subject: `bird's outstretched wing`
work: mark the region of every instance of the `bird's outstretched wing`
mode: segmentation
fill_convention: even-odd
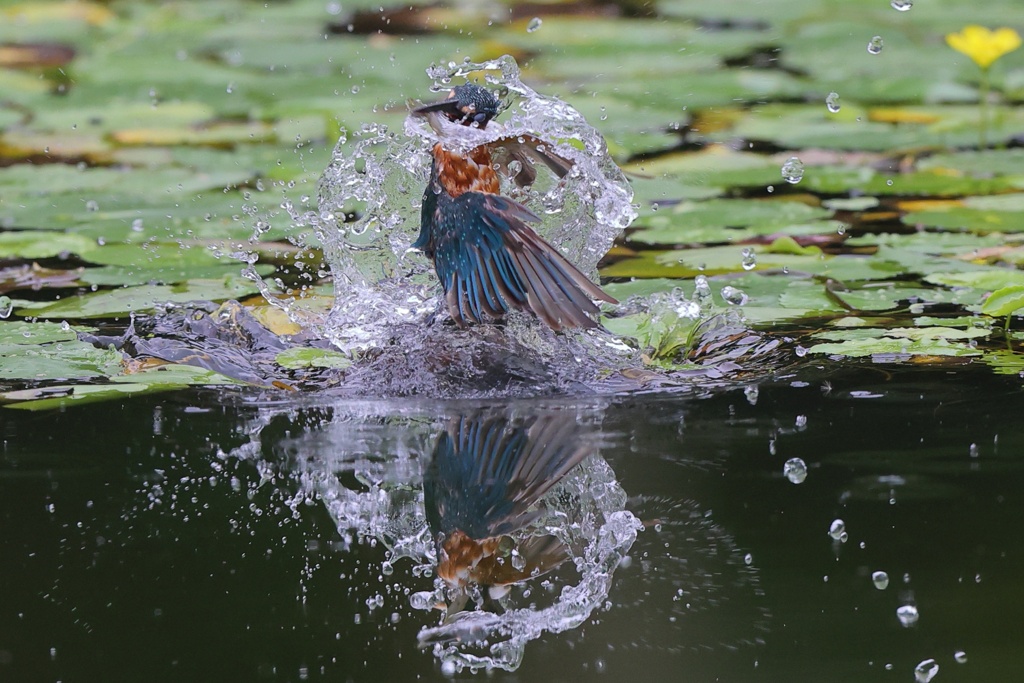
[[[551,144],[531,135],[522,135],[513,137],[504,137],[488,144],[495,164],[504,170],[505,175],[509,176],[520,188],[532,185],[536,179],[537,173],[534,162],[538,161],[543,163],[561,179],[568,174],[573,165],[572,161],[554,152]],[[510,165],[512,161],[519,162],[519,168],[513,173]]]
[[[434,189],[432,182],[424,197],[420,238],[413,246],[421,249],[434,260],[435,269],[443,287],[450,315],[459,325],[500,318],[511,309],[529,310],[556,331],[568,328],[592,328],[600,326],[595,319],[599,311],[592,299],[617,303],[567,260],[526,223],[540,220],[530,210],[510,199],[490,193],[465,192],[455,197]]]

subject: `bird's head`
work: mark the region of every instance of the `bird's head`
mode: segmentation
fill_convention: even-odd
[[[499,100],[489,89],[470,83],[454,87],[446,99],[435,103],[421,106],[413,110],[414,114],[425,115],[435,112],[441,113],[451,121],[468,126],[474,125],[480,128],[485,128],[488,122],[498,114]]]

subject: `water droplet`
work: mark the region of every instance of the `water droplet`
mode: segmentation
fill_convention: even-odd
[[[95,212],[99,211],[99,207],[98,203],[94,200],[88,200],[85,205],[86,210],[90,212]]]
[[[798,415],[795,419],[795,426],[797,430],[802,431],[806,429],[808,419],[806,415]]]
[[[753,560],[752,554],[748,553],[744,556],[744,563],[748,566],[752,564]]]
[[[965,652],[961,650],[957,650],[954,654],[954,658],[956,662],[962,664],[967,662],[967,656]]]
[[[743,305],[747,303],[749,299],[746,293],[739,289],[731,286],[726,286],[722,288],[721,293],[723,300],[732,305]]]
[[[875,587],[879,590],[883,590],[887,588],[889,584],[889,579],[888,574],[884,571],[876,571],[872,573],[872,581]]]
[[[843,536],[846,535],[845,524],[843,520],[837,518],[831,523],[828,534],[835,540],[841,541]]]
[[[794,484],[800,484],[807,478],[807,467],[804,461],[799,457],[789,459],[785,462],[783,472],[787,479]]]
[[[528,24],[527,28],[527,32],[532,33],[536,31],[541,27],[542,23],[542,19],[538,17],[534,17]]]
[[[912,0],[891,0],[890,4],[892,8],[898,11],[903,12],[910,10],[912,8],[913,4]]]
[[[976,443],[972,443],[969,447],[969,454],[971,458],[979,458],[979,449]]]
[[[697,275],[694,279],[694,291],[693,300],[703,309],[709,308],[712,304],[712,294],[710,286],[705,275]]]
[[[916,683],[929,683],[937,674],[939,670],[939,664],[933,659],[926,659],[916,666],[914,671]]]
[[[909,627],[915,625],[919,619],[919,613],[916,605],[903,605],[897,608],[897,616],[901,624],[905,627]]]
[[[867,51],[871,54],[878,54],[882,51],[884,43],[881,36],[876,35],[872,37],[867,46]]]
[[[60,323],[60,329],[65,332],[67,332],[71,330],[71,326],[69,322],[65,320]]]
[[[759,387],[756,385],[752,385],[744,388],[744,393],[747,400],[750,405],[756,405],[758,400],[759,392]]]
[[[837,92],[832,91],[828,95],[825,100],[828,111],[832,113],[837,113],[841,110],[840,98]]]
[[[143,232],[143,219],[134,219],[131,225],[131,230],[134,232]]]
[[[791,184],[796,184],[800,182],[804,175],[804,165],[798,157],[794,156],[788,159],[781,167],[781,173],[784,180]]]
[[[757,259],[755,251],[752,248],[748,247],[742,250],[742,259],[741,264],[743,269],[748,271],[754,269],[756,266]]]
[[[229,83],[226,88],[226,92],[229,94],[232,94],[234,90],[234,83]]]
[[[517,550],[513,550],[511,556],[511,564],[516,570],[521,571],[525,568],[526,564],[526,560]]]
[[[13,302],[8,296],[0,296],[0,319],[5,319],[9,318],[13,310]]]

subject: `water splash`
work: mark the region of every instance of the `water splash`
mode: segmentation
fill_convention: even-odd
[[[316,209],[310,211],[306,195],[296,204],[286,196],[281,205],[293,222],[290,239],[304,254],[322,254],[333,280],[335,297],[327,315],[282,286],[263,280],[255,269],[256,253],[238,255],[250,264],[245,272],[272,305],[280,308],[307,333],[341,350],[354,362],[333,383],[346,395],[462,397],[568,395],[643,390],[666,386],[686,390],[704,377],[714,381],[741,368],[737,363],[714,365],[713,369],[663,367],[670,372],[652,372],[645,363],[646,343],[627,331],[621,339],[601,329],[555,333],[528,314],[512,310],[501,325],[483,324],[460,330],[449,324],[433,265],[411,246],[420,230],[420,207],[438,135],[422,116],[408,116],[400,133],[382,124],[367,124],[340,139],[320,182]],[[557,154],[574,162],[571,170],[560,179],[543,167],[533,185],[520,189],[511,177],[502,177],[502,191],[542,217],[535,229],[583,272],[596,280],[598,263],[637,214],[630,185],[609,154],[604,139],[577,110],[557,98],[541,95],[522,83],[515,59],[507,55],[489,62],[436,65],[427,70],[434,91],[445,91],[465,81],[483,79],[501,100],[501,113],[484,129],[463,126],[455,137],[445,134],[444,147],[459,153],[504,137],[528,135],[544,140]],[[698,278],[692,301],[678,291],[660,297],[634,296],[611,313],[615,317],[644,313],[656,327],[683,310],[710,322],[721,316],[706,279]],[[720,325],[700,325],[698,364],[708,366],[712,355],[733,360],[747,353],[733,344],[753,340],[738,322],[727,330]],[[256,220],[255,241],[270,223]],[[746,297],[737,290],[733,304],[743,304]],[[667,295],[673,305],[659,305]]]
[[[411,577],[431,577],[439,559],[425,512],[424,477],[435,436],[456,418],[471,414],[473,420],[497,420],[517,425],[530,410],[543,416],[559,415],[571,429],[570,443],[588,444],[596,451],[601,443],[602,405],[553,404],[540,410],[518,406],[477,407],[470,411],[455,405],[439,412],[411,405],[405,414],[386,402],[335,405],[333,418],[304,433],[294,433],[294,421],[287,437],[274,439],[269,420],[252,432],[252,443],[234,450],[232,456],[255,463],[259,469],[280,474],[278,485],[294,490],[286,503],[297,515],[305,503],[318,500],[330,514],[347,548],[356,543],[381,544],[386,550],[381,572],[389,576],[408,566]],[[554,535],[567,552],[566,570],[546,575],[542,586],[535,577],[513,587],[501,600],[501,613],[484,610],[460,611],[437,626],[424,626],[418,636],[420,646],[429,650],[453,673],[466,668],[516,670],[522,661],[528,643],[546,633],[559,633],[579,626],[607,601],[614,574],[633,544],[643,525],[626,509],[627,497],[609,464],[593,451],[536,503],[543,512],[526,532]],[[410,607],[430,613],[448,597],[446,583],[438,576],[431,591],[407,592]]]
[[[431,146],[440,140],[422,117],[408,116],[401,138],[381,125],[366,125],[350,138],[339,140],[330,165],[320,180],[318,213],[313,217],[316,233],[335,277],[336,303],[326,324],[326,335],[345,351],[387,346],[403,323],[423,324],[441,307],[432,267],[425,258],[409,249],[419,231],[419,205],[429,175]],[[444,140],[447,147],[461,152],[506,136],[534,135],[548,142],[557,153],[574,161],[573,170],[562,180],[542,176],[533,187],[518,193],[507,179],[503,191],[543,217],[537,231],[589,276],[596,277],[596,265],[635,216],[630,185],[609,155],[604,139],[574,108],[559,99],[539,94],[521,82],[516,60],[507,55],[493,61],[432,66],[427,72],[434,82],[432,89],[441,92],[479,72],[503,99],[501,123],[482,130],[467,127],[460,141]]]

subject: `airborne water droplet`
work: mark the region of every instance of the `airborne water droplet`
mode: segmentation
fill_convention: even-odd
[[[919,619],[919,613],[916,605],[903,605],[897,608],[897,616],[901,624],[905,627],[909,627],[915,625]]]
[[[881,36],[876,35],[872,37],[867,46],[867,51],[871,54],[877,55],[882,51],[884,43]]]
[[[929,683],[935,677],[939,670],[939,666],[934,659],[926,659],[916,666],[914,671],[916,683]]]
[[[882,590],[886,589],[889,583],[889,577],[885,571],[876,571],[872,573],[872,580],[873,584],[877,589]]]
[[[693,300],[699,305],[701,309],[706,309],[712,305],[712,293],[708,282],[706,276],[702,275],[697,275],[694,279],[694,291]]]
[[[800,458],[790,458],[784,465],[783,473],[792,484],[801,484],[807,477],[807,467],[804,461]]]
[[[730,286],[724,286],[721,291],[721,296],[726,303],[733,305],[745,305],[749,299],[745,292],[737,288]]]
[[[756,266],[756,254],[752,248],[748,247],[742,250],[742,260],[741,264],[743,269],[748,271],[754,269]]]
[[[13,302],[8,296],[0,296],[0,319],[5,319],[9,318],[13,310]]]
[[[829,530],[829,534],[834,540],[843,541],[843,538],[846,534],[844,520],[836,518],[831,524]]]
[[[533,17],[535,18],[531,19],[527,27],[527,32],[532,33],[536,31],[541,27],[542,23],[542,19],[538,17]]]
[[[85,207],[88,212],[95,212],[99,211],[99,204],[94,200],[87,200]]]
[[[961,650],[957,650],[954,654],[954,658],[956,662],[962,664],[967,662],[967,656],[965,652]]]
[[[890,4],[892,8],[898,11],[903,12],[910,10],[912,8],[913,4],[912,0],[891,0]]]
[[[796,184],[800,182],[804,175],[804,165],[798,157],[794,156],[788,159],[781,167],[781,173],[784,180],[791,184]]]
[[[839,93],[833,91],[828,94],[825,101],[828,111],[832,113],[838,113],[841,108]]]

